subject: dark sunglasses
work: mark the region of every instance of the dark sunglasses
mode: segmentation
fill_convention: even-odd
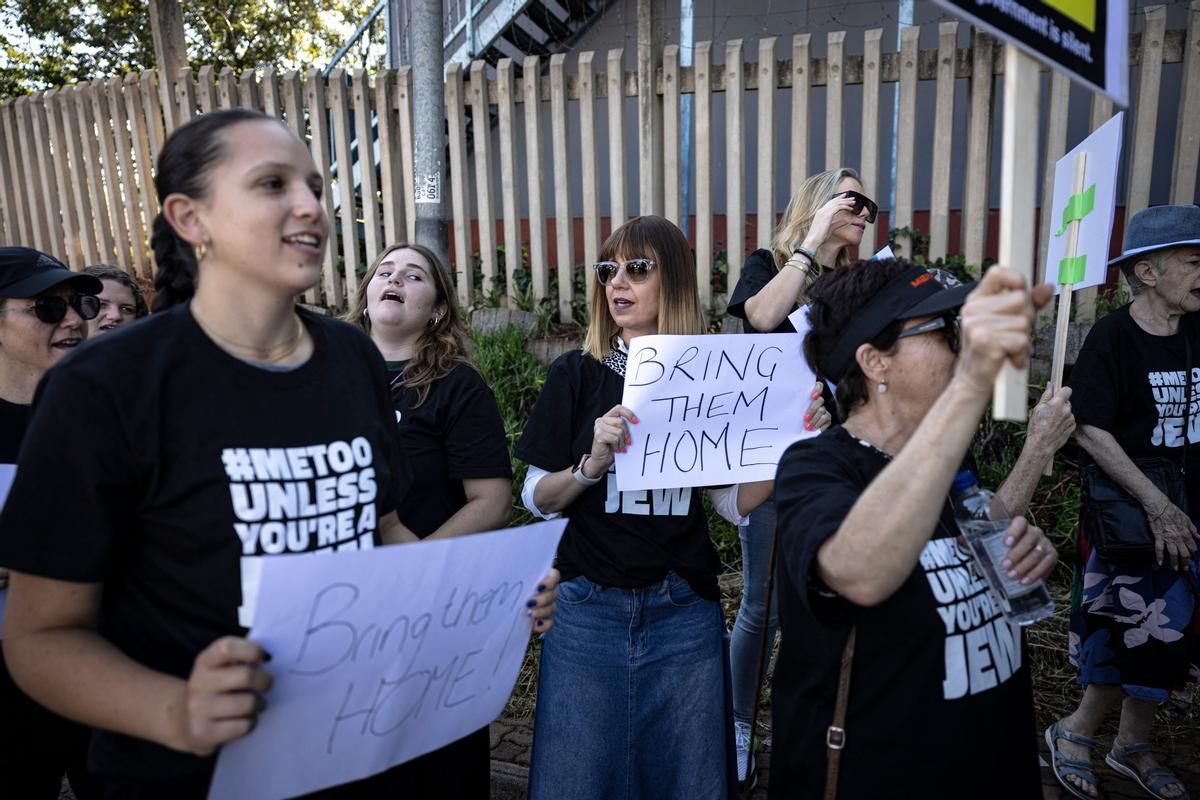
[[[876,220],[878,209],[878,205],[872,200],[866,196],[853,190],[843,191],[844,192],[835,193],[831,199],[843,197],[850,198],[855,201],[851,211],[856,217],[865,207],[868,212],[867,222],[872,225]]]
[[[627,260],[624,264],[625,274],[631,284],[640,284],[647,280],[651,271],[656,263],[652,260],[639,258]],[[621,265],[614,261],[601,261],[593,265],[600,284],[605,287],[619,272]]]
[[[897,336],[897,340],[908,337],[920,335],[940,330],[944,331],[947,342],[952,352],[956,354],[960,351],[960,341],[961,333],[959,316],[940,316],[921,324],[904,330]]]
[[[92,320],[99,314],[101,300],[95,295],[78,295],[72,295],[69,299],[58,295],[41,296],[34,298],[32,305],[26,307],[43,323],[56,324],[62,321],[66,315],[68,307],[73,308],[83,320]]]

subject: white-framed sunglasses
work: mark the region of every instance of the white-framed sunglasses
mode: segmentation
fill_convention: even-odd
[[[625,274],[630,283],[638,284],[647,280],[651,271],[657,265],[654,260],[639,258],[627,260],[624,264]],[[614,261],[601,261],[592,265],[602,286],[606,285],[618,274],[622,265]]]

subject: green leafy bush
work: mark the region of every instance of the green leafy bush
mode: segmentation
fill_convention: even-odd
[[[546,378],[547,368],[526,351],[525,333],[516,328],[510,327],[501,333],[485,335],[472,332],[473,359],[496,398],[505,430],[510,457]],[[521,503],[520,494],[526,472],[526,464],[513,458],[513,525],[522,525],[533,521],[532,516]]]

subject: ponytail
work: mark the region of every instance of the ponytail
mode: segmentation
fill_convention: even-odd
[[[179,194],[202,199],[208,192],[207,173],[224,155],[224,138],[218,135],[223,129],[242,122],[274,120],[274,118],[250,109],[236,108],[206,113],[177,129],[168,137],[158,158],[155,180],[156,193],[161,206],[170,194]],[[154,310],[159,311],[188,300],[193,296],[199,273],[199,266],[193,246],[182,239],[160,211],[154,222],[150,243],[157,267],[155,282]]]
[[[154,280],[155,291],[153,301],[154,311],[161,311],[179,303],[188,301],[194,295],[198,266],[193,247],[178,236],[160,212],[154,221],[151,245],[157,267]]]

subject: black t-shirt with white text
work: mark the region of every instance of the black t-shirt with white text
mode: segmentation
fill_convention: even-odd
[[[778,575],[782,641],[773,687],[772,798],[818,798],[823,796],[826,766],[826,732],[833,718],[842,651],[852,625],[857,627],[838,791],[839,797],[940,798],[1025,798],[1041,796],[1030,676],[1021,629],[1007,622],[972,567],[972,557],[956,545],[958,531],[948,498],[912,573],[890,598],[873,607],[859,607],[827,590],[816,574],[818,548],[836,532],[866,487],[889,464],[887,457],[835,426],[818,437],[793,444],[784,455],[775,478],[780,554]]]
[[[399,519],[419,537],[424,538],[434,532],[465,505],[464,479],[511,478],[511,466],[503,423],[493,393],[479,373],[471,365],[460,363],[446,375],[431,384],[425,401],[417,406],[418,390],[394,384],[393,397],[401,441],[413,473],[413,484],[398,508]]]
[[[796,333],[795,328],[787,317],[772,331],[758,331],[751,326],[744,307],[746,301],[755,295],[779,273],[772,251],[765,249],[760,249],[751,253],[744,263],[739,279],[728,302],[727,313],[743,320],[743,333]],[[793,310],[798,306],[793,305]]]
[[[345,323],[298,309],[315,345],[310,359],[292,371],[268,371],[229,356],[202,332],[185,304],[85,344],[49,372],[39,387],[17,477],[0,520],[0,563],[14,570],[66,581],[103,584],[99,632],[132,659],[155,670],[186,678],[198,653],[222,635],[244,635],[251,623],[263,558],[278,554],[376,547],[378,518],[394,510],[410,474],[400,449],[381,356],[368,337]],[[153,780],[203,773],[213,762],[112,732],[97,731],[92,740],[91,767],[106,777]]]
[[[716,577],[720,564],[710,540],[699,488],[641,490],[618,492],[614,465],[601,482],[586,488],[563,513],[569,523],[559,546],[557,566],[565,580],[582,575],[603,586],[638,589],[655,583],[672,570],[685,579],[700,596],[714,600],[719,597]],[[562,355],[552,365],[516,449],[516,457],[551,473],[577,465],[584,454],[591,451],[595,420],[622,401],[624,378],[589,355],[577,350]],[[637,436],[637,425],[631,425],[631,436]]]
[[[1110,433],[1130,458],[1158,456],[1179,464],[1186,443],[1186,468],[1190,476],[1200,476],[1200,383],[1200,313],[1182,316],[1176,333],[1167,337],[1145,332],[1132,317],[1128,304],[1097,320],[1089,332],[1066,384],[1072,387],[1071,406],[1077,424],[1093,426]],[[1187,480],[1190,514],[1200,513],[1200,480]],[[1187,377],[1189,366],[1191,375],[1189,394]],[[1191,364],[1187,361],[1190,342]]]

